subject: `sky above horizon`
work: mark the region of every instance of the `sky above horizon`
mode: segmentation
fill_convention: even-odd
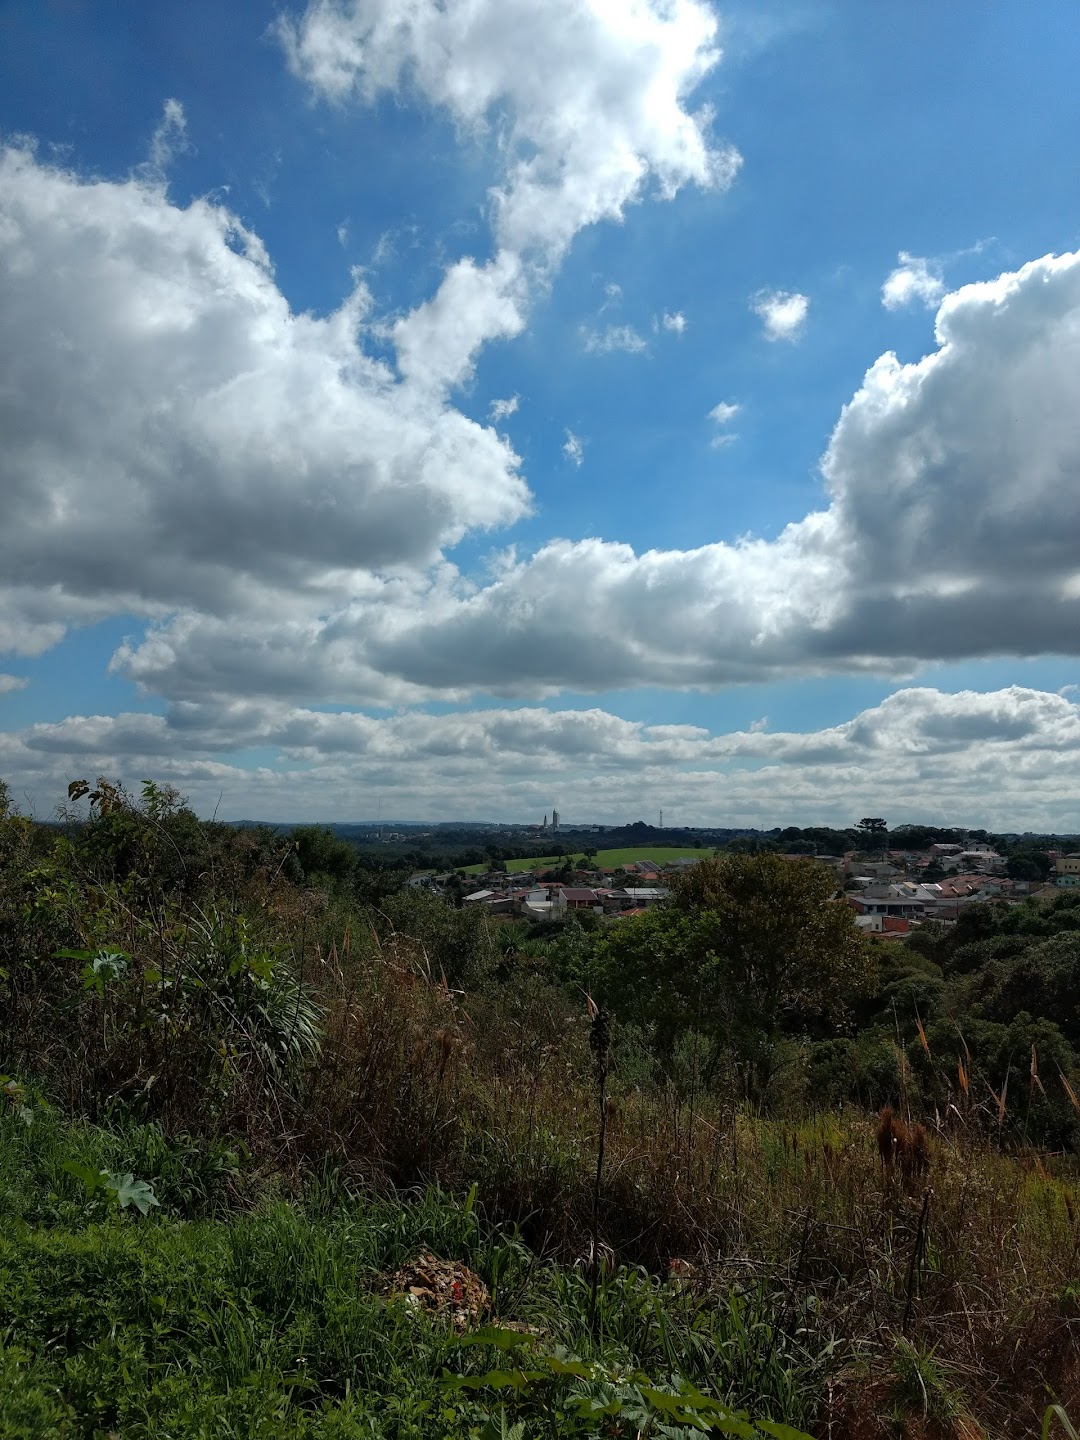
[[[690,825],[851,824],[863,814],[1009,829],[1080,830],[1080,33],[1065,3],[879,7],[841,0],[315,0],[305,5],[0,0],[0,772],[21,808],[46,817],[74,778],[171,781],[204,813],[226,818],[539,820],[555,806],[566,820]]]

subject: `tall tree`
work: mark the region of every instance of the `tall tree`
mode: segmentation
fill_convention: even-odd
[[[825,1017],[840,1018],[871,983],[874,967],[868,943],[858,931],[848,905],[833,900],[834,882],[828,871],[812,860],[789,860],[770,853],[705,858],[674,883],[670,902],[644,916],[624,922],[614,929],[599,950],[600,992],[617,1015],[652,1031],[661,1050],[672,1051],[681,1034],[692,1029],[710,1038],[714,1060],[730,1049],[741,1062],[749,1091],[762,1094],[767,1085],[777,1042],[785,1034],[796,1034]]]
[[[865,842],[863,848],[869,852],[878,851],[884,853],[888,836],[888,828],[885,819],[881,817],[865,817],[860,820],[855,828]]]

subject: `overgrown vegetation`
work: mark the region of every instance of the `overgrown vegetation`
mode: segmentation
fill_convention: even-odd
[[[198,822],[169,788],[147,784],[138,799],[104,782],[79,788],[58,831],[7,814],[0,835],[0,1435],[319,1436],[773,1433],[782,1422],[832,1436],[1036,1433],[1050,1398],[1076,1410],[1079,1225],[1075,1168],[1080,907],[1066,895],[1049,904],[973,907],[951,931],[924,928],[910,945],[868,948],[809,867],[770,855],[706,860],[678,884],[671,904],[617,926],[529,933],[411,891],[372,891],[322,843]],[[425,1250],[472,1266],[493,1297],[476,1344],[382,1293],[378,1278]],[[904,1164],[898,1129],[879,1145],[878,1107],[926,1132],[918,1163]],[[615,1017],[600,1056],[587,997]]]
[[[603,1395],[636,1414],[663,1418],[666,1394],[694,1401],[693,1379],[760,1402],[797,1410],[813,1366],[802,1345],[788,1344],[765,1359],[754,1342],[769,1312],[767,1295],[714,1304],[665,1304],[662,1290],[642,1271],[605,1272],[599,1294],[599,1346],[586,1322],[588,1286],[580,1275],[536,1260],[515,1236],[484,1224],[473,1207],[431,1189],[406,1201],[355,1194],[330,1172],[308,1182],[303,1204],[265,1197],[256,1211],[181,1223],[177,1216],[218,1209],[223,1176],[193,1167],[186,1147],[169,1145],[157,1131],[74,1126],[39,1108],[30,1126],[11,1114],[0,1121],[3,1167],[0,1177],[0,1310],[4,1325],[0,1434],[407,1436],[480,1434],[493,1414],[553,1419],[550,1434],[593,1433],[576,1412]],[[464,1260],[486,1280],[501,1319],[516,1321],[523,1329],[479,1333],[467,1347],[454,1331],[379,1293],[378,1277],[425,1248]],[[68,1155],[91,1172],[120,1151],[151,1162],[162,1204],[152,1219],[131,1218],[89,1196]],[[684,1373],[671,1380],[675,1359]],[[519,1354],[507,1361],[507,1341]]]

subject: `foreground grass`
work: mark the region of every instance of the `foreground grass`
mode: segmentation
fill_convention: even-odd
[[[667,1172],[669,1204],[677,1212],[698,1206],[691,1281],[672,1284],[633,1264],[604,1264],[593,1325],[586,1267],[544,1258],[515,1227],[486,1218],[482,1202],[508,1213],[496,1152],[481,1144],[472,1165],[480,1186],[457,1199],[433,1185],[405,1194],[363,1192],[328,1170],[298,1186],[253,1170],[242,1154],[172,1136],[117,1112],[103,1125],[73,1123],[35,1102],[28,1118],[13,1110],[0,1117],[0,1437],[256,1437],[260,1440],[449,1437],[529,1436],[693,1434],[684,1427],[662,1431],[579,1408],[639,1405],[643,1388],[628,1378],[640,1372],[668,1392],[693,1384],[743,1411],[845,1440],[974,1435],[975,1430],[920,1430],[928,1416],[977,1417],[989,1437],[1034,1435],[1049,1397],[1075,1404],[1078,1234],[1072,1208],[1073,1182],[968,1146],[935,1149],[933,1209],[923,1258],[917,1262],[919,1199],[879,1176],[835,1119],[795,1128],[740,1121],[738,1173]],[[379,1279],[424,1250],[469,1265],[491,1291],[493,1317],[537,1332],[535,1350],[511,1353],[463,1344],[452,1331],[383,1296]],[[642,1169],[627,1189],[614,1174],[603,1234],[647,1221],[657,1177]],[[148,1182],[160,1203],[143,1216],[78,1178],[102,1170],[129,1172]],[[549,1184],[539,1141],[528,1156],[511,1134],[503,1164],[528,1168],[538,1201]],[[573,1364],[561,1379],[544,1374],[545,1354]],[[893,1410],[916,1428],[882,1429]]]
[[[845,1108],[817,1114],[814,1086],[862,1059],[841,1042],[822,1072],[806,1045],[784,1042],[767,1114],[752,1106],[744,1067],[688,1028],[673,1045],[585,1014],[597,954],[574,926],[557,954],[537,951],[475,914],[404,892],[361,910],[338,889],[297,888],[281,871],[287,857],[227,836],[202,869],[142,813],[111,805],[76,846],[11,821],[0,839],[0,1071],[0,1221],[0,1436],[352,1436],[685,1435],[689,1421],[660,1431],[660,1412],[699,1404],[686,1385],[836,1440],[953,1440],[1038,1434],[1048,1396],[1080,1401],[1080,1208],[1074,1155],[1036,1152],[1042,1114],[1052,1101],[1035,1076],[981,1103],[970,1056],[926,1093],[948,1098],[916,1112],[932,1130],[918,1167],[881,1163],[874,1116],[848,1103],[863,1082],[839,1090]],[[449,1332],[384,1299],[378,1277],[424,1248],[471,1265],[493,1291],[498,1315],[542,1331],[531,1354],[516,1335],[463,1348]],[[899,966],[906,989],[888,987],[895,1024],[924,998],[926,974]],[[931,1047],[898,1049],[898,1101]],[[594,1302],[587,1279],[594,1238],[605,1258]],[[1039,1056],[1051,1095],[1055,1052],[1038,1032]]]
[[[760,1117],[718,1091],[641,1083],[640,1064],[628,1049],[609,1080],[606,1154],[596,1219],[609,1264],[600,1291],[595,1333],[582,1266],[591,1234],[598,1131],[585,1032],[548,988],[529,981],[463,1002],[441,982],[420,978],[388,943],[381,952],[319,969],[324,1045],[290,1095],[251,1065],[154,1124],[139,1120],[132,1103],[96,1101],[97,1125],[70,1123],[26,1094],[0,1121],[0,1322],[10,1394],[46,1420],[0,1422],[0,1436],[344,1436],[479,1435],[503,1403],[530,1424],[525,1436],[601,1433],[550,1420],[532,1390],[443,1391],[441,1370],[482,1374],[500,1358],[447,1348],[449,1337],[386,1308],[372,1279],[425,1247],[472,1265],[494,1293],[500,1318],[539,1326],[546,1345],[661,1381],[675,1374],[742,1407],[843,1440],[886,1440],[894,1433],[832,1424],[831,1395],[871,1393],[878,1419],[896,1404],[974,1415],[990,1437],[1036,1435],[1048,1397],[1080,1401],[1080,1213],[1073,1160],[998,1151],[973,1117],[954,1114],[931,1140],[928,1171],[907,1184],[879,1161],[873,1118],[853,1109],[794,1122]],[[110,1211],[110,1192],[89,1196],[68,1164],[146,1179],[161,1204],[144,1219]],[[108,1064],[131,1066],[136,1030],[109,1030]],[[199,1277],[187,1300],[157,1282],[174,1271]],[[658,1283],[674,1257],[692,1268],[688,1288]],[[119,1309],[110,1277],[127,1273],[135,1311]],[[60,1088],[69,1106],[105,1087]],[[273,1262],[265,1282],[247,1267],[265,1253]],[[318,1348],[344,1325],[348,1350]],[[182,1247],[190,1236],[206,1248],[198,1265]]]
[[[519,1418],[532,1434],[637,1434],[619,1422],[619,1404],[636,1414],[643,1392],[625,1379],[643,1370],[667,1392],[694,1383],[760,1415],[798,1422],[813,1409],[821,1368],[805,1338],[786,1333],[767,1289],[760,1287],[704,1301],[659,1285],[641,1270],[606,1268],[599,1287],[596,1325],[589,1324],[589,1286],[580,1271],[540,1262],[514,1235],[483,1222],[471,1195],[459,1203],[433,1188],[409,1198],[362,1196],[327,1178],[309,1184],[302,1201],[264,1195],[254,1210],[222,1214],[222,1193],[233,1181],[198,1169],[190,1154],[171,1164],[157,1137],[130,1126],[113,1129],[71,1125],[40,1109],[29,1125],[13,1114],[0,1121],[0,1437],[242,1437],[350,1440],[354,1437],[496,1436]],[[466,1263],[486,1281],[499,1321],[515,1321],[537,1332],[536,1347],[511,1361],[485,1344],[463,1346],[453,1331],[380,1294],[379,1278],[424,1250]],[[88,1193],[73,1169],[112,1166],[126,1153],[143,1159],[157,1146],[161,1174],[146,1176],[164,1202],[144,1217]],[[563,1358],[566,1370],[527,1381],[536,1353]]]

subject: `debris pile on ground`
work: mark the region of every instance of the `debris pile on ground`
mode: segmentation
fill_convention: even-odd
[[[423,1253],[391,1274],[381,1277],[378,1292],[391,1299],[399,1298],[416,1311],[449,1322],[460,1334],[482,1322],[491,1312],[491,1297],[486,1287],[478,1276],[461,1262],[441,1259],[428,1252]]]

